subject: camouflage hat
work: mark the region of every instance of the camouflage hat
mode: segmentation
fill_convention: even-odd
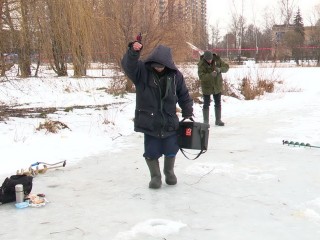
[[[212,60],[213,58],[213,53],[210,51],[205,51],[203,55],[203,58],[208,61]]]

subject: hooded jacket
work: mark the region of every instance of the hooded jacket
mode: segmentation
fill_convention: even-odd
[[[182,117],[191,117],[193,114],[193,101],[186,86],[182,73],[178,70],[173,61],[171,49],[162,45],[158,45],[144,61],[140,60],[140,52],[136,52],[129,47],[128,51],[124,55],[121,64],[126,74],[136,87],[136,105],[134,123],[134,131],[141,132],[155,137],[164,138],[175,134],[179,127],[179,120],[175,110],[177,102],[182,110]],[[152,63],[159,63],[165,66],[163,74],[157,74],[151,66]]]
[[[198,74],[200,81],[202,92],[205,95],[217,94],[222,92],[223,88],[223,80],[221,72],[222,73],[226,73],[229,69],[229,65],[222,60],[221,59],[218,55],[214,54],[213,55],[213,59],[210,65],[203,57],[203,55],[200,56],[200,60],[198,63]],[[218,73],[216,77],[213,77],[212,72],[216,70],[218,68],[222,71]]]

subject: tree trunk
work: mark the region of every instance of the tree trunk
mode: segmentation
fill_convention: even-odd
[[[21,13],[21,28],[19,56],[19,65],[21,72],[21,77],[25,78],[31,76],[31,61],[30,56],[31,50],[30,35],[28,23],[28,2],[23,0],[20,1]]]
[[[31,76],[31,66],[30,53],[30,49],[28,46],[24,46],[20,49],[19,54],[19,59],[18,63],[20,68],[21,74],[20,76],[23,78],[26,78]]]
[[[67,76],[67,67],[65,59],[65,54],[64,50],[68,48],[68,41],[65,40],[68,39],[68,27],[66,23],[66,8],[59,2],[55,2],[47,0],[46,5],[48,8],[48,20],[50,32],[48,35],[51,46],[48,46],[49,48],[51,47],[51,51],[53,58],[53,64],[50,60],[53,70],[57,73],[58,76]]]
[[[53,61],[54,65],[53,67],[54,71],[59,75],[57,76],[67,76],[67,69],[65,61],[64,56],[61,45],[62,44],[58,41],[60,40],[53,40],[52,43],[52,47]]]
[[[85,76],[86,74],[86,62],[84,53],[83,53],[81,45],[80,45],[75,49],[75,53],[73,57],[74,72],[74,76],[77,77]]]

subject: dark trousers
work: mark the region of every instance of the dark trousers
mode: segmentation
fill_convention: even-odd
[[[177,135],[175,134],[166,138],[159,138],[144,134],[144,147],[145,151],[143,155],[145,158],[154,159],[158,159],[163,155],[166,157],[175,157],[177,153],[179,150],[179,148],[177,140]]]
[[[215,108],[216,108],[220,109],[221,107],[221,93],[217,93],[219,94],[211,94],[213,95],[214,103]],[[203,109],[209,109],[210,103],[211,101],[210,96],[212,95],[203,95],[203,99],[204,101],[203,105]]]

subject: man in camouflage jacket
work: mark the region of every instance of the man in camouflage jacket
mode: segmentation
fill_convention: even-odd
[[[215,125],[220,126],[224,126],[224,122],[221,121],[221,95],[223,88],[223,82],[222,73],[226,73],[229,69],[229,65],[221,59],[218,55],[213,53],[210,51],[205,51],[203,55],[200,56],[200,60],[198,63],[198,75],[200,80],[204,102],[203,107],[203,115],[204,123],[209,123],[209,108],[211,99],[209,98],[213,95],[215,111]]]

